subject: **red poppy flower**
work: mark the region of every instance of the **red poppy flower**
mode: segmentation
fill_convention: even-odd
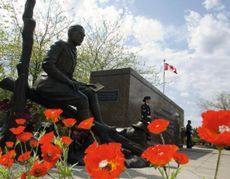
[[[31,139],[33,140],[30,140],[30,146],[33,147],[37,147],[38,145],[38,141],[34,140],[36,139]]]
[[[5,143],[8,148],[12,148],[14,146],[14,142],[10,141],[6,141]]]
[[[62,136],[61,138],[61,142],[65,145],[67,145],[67,146],[71,144],[73,141],[70,137],[66,136]]]
[[[77,121],[73,118],[68,118],[63,120],[62,119],[62,123],[67,127],[72,127]]]
[[[53,164],[57,162],[57,161],[60,157],[62,152],[60,148],[58,146],[51,144],[47,144],[49,143],[42,145],[41,148],[42,156],[44,160],[48,162],[53,163]]]
[[[8,154],[10,158],[14,158],[16,155],[16,151],[15,150],[11,150],[6,154]]]
[[[198,133],[198,134],[200,137],[202,139],[213,144],[221,146],[230,146],[230,110],[218,110],[220,111],[208,110],[210,111],[203,112],[202,115],[203,120],[202,122],[202,126],[197,129]]]
[[[0,164],[6,168],[8,168],[12,166],[14,162],[14,159],[13,158],[15,157],[16,153],[14,150],[12,150],[7,153],[1,156],[0,157]]]
[[[13,159],[9,157],[10,156],[6,154],[1,156],[0,157],[0,164],[6,168],[8,168],[12,166],[14,162],[14,160]]]
[[[164,119],[155,119],[157,120],[153,120],[148,126],[149,127],[147,127],[150,132],[154,134],[159,134],[166,130],[169,124],[169,121]]]
[[[179,164],[184,164],[188,163],[189,159],[188,159],[187,155],[182,153],[176,152],[173,157],[175,161]]]
[[[30,157],[31,152],[30,151],[26,151],[28,152],[23,153],[18,157],[18,161],[21,162],[27,161]]]
[[[110,143],[106,144],[99,145],[93,150],[88,150],[84,158],[85,166],[87,171],[93,179],[106,179],[110,178],[113,179],[118,177],[123,170],[124,168],[124,156],[122,152],[121,151],[121,144],[117,143]]]
[[[49,170],[54,167],[54,165],[56,164],[45,161],[43,161],[43,163],[46,167],[48,171]]]
[[[52,131],[50,132],[45,134],[39,139],[39,143],[42,144],[51,143],[53,140],[54,136],[54,132]]]
[[[30,173],[31,175],[36,177],[45,176],[47,172],[47,166],[43,163],[35,162],[37,163],[34,163],[30,171]]]
[[[95,150],[98,146],[99,144],[98,143],[94,141],[91,145],[89,145],[87,149],[84,151],[86,154],[91,152]]]
[[[94,119],[95,118],[91,117],[87,119],[86,119],[79,124],[78,127],[78,128],[85,129],[90,129],[92,127],[94,120]]]
[[[27,141],[33,136],[32,133],[28,132],[24,132],[16,137],[18,138],[17,139],[23,142],[26,142]]]
[[[51,121],[55,123],[58,122],[58,117],[59,119],[60,115],[63,111],[62,109],[46,109],[44,112],[44,114],[47,120],[48,119],[53,120]]]
[[[26,120],[21,118],[19,119],[17,119],[15,120],[17,124],[21,125],[25,124]]]
[[[21,178],[19,179],[26,179],[28,175],[27,174],[26,172],[25,172],[21,174]]]
[[[175,145],[159,145],[161,144],[153,146],[147,148],[142,154],[141,157],[144,158],[153,164],[153,165],[157,167],[159,166],[163,166],[165,165],[171,160],[178,149],[179,148]]]
[[[9,129],[13,134],[18,135],[24,131],[25,127],[26,126],[19,126],[15,128],[11,128]]]

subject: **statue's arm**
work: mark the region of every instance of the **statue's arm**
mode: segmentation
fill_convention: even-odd
[[[42,67],[47,74],[54,79],[63,83],[65,83],[69,85],[73,85],[73,81],[67,76],[57,68],[56,63],[58,59],[62,52],[63,48],[63,47],[60,41],[58,42],[57,42],[53,45],[51,47],[47,54],[45,59],[43,63],[42,62]]]
[[[81,82],[75,79],[72,79],[73,81],[77,83],[81,86],[87,86],[89,84],[82,82]]]

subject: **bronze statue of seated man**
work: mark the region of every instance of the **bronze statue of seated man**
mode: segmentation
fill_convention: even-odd
[[[128,158],[128,162],[127,166],[134,167],[140,167],[139,161],[143,161],[139,156],[141,155],[144,149],[139,143],[139,141],[131,140],[134,138],[129,136],[134,134],[132,129],[130,134],[127,130],[119,132],[114,128],[107,125],[102,120],[99,102],[98,103],[97,93],[86,84],[78,81],[73,78],[73,75],[77,61],[76,47],[81,45],[85,36],[85,32],[83,27],[79,25],[72,25],[68,31],[68,38],[67,42],[60,40],[53,44],[47,54],[42,64],[43,70],[36,82],[33,89],[28,87],[27,94],[27,98],[40,104],[46,107],[50,107],[52,103],[56,107],[63,108],[64,114],[67,110],[69,113],[68,117],[76,118],[79,122],[92,116],[93,116],[95,120],[92,130],[95,135],[99,140],[100,143],[110,142],[112,141],[121,143],[124,151],[126,151],[126,157]],[[74,157],[69,157],[73,160],[72,162],[80,161],[85,148],[87,145],[80,144],[78,145],[73,145],[72,148],[76,147],[76,149],[71,149],[70,155],[76,156],[76,160]],[[14,89],[14,80],[6,79],[1,82],[3,86],[7,87],[3,89],[12,90]],[[141,163],[141,167],[148,165],[148,163]],[[74,106],[77,110],[70,109],[69,106]],[[76,151],[79,152],[79,158],[76,154]],[[137,130],[145,135],[142,130]],[[91,141],[87,139],[86,144]]]
[[[90,89],[89,86],[81,82],[77,81],[73,78],[73,74],[77,63],[77,51],[76,46],[80,46],[83,41],[85,36],[85,32],[84,28],[80,25],[74,25],[69,28],[68,33],[68,38],[67,42],[60,40],[53,44],[47,54],[42,64],[43,70],[36,82],[34,87],[39,94],[44,98],[55,103],[65,105],[69,105],[73,106],[77,108],[77,116],[75,116],[78,120],[82,120],[88,118],[92,114],[97,122],[103,123],[101,115],[100,108],[97,97],[97,94]]]

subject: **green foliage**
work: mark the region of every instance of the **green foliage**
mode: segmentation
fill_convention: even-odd
[[[45,108],[40,105],[37,104],[29,100],[27,100],[26,111],[27,109],[26,113],[27,113],[32,117],[31,122],[32,126],[35,132],[36,131],[41,127],[41,122],[44,121],[44,116],[43,112]]]
[[[129,67],[134,69],[142,75],[151,74],[151,82],[154,84],[159,83],[159,77],[154,66],[148,66],[148,67],[144,64],[139,62],[137,56],[138,58],[138,51],[136,50],[134,51],[129,49],[128,45],[125,45],[124,34],[122,34],[121,29],[122,24],[124,15],[121,15],[115,22],[111,22],[105,21],[101,24],[96,24],[92,25],[88,23],[85,28],[87,32],[86,38],[85,38],[84,42],[78,51],[78,63],[77,68],[75,72],[75,77],[79,80],[85,82],[89,82],[90,73],[91,71],[108,70],[112,69],[125,68]]]
[[[47,0],[49,1],[44,1],[47,8],[43,9],[37,9],[34,14],[34,18],[37,24],[34,35],[34,44],[29,69],[29,77],[30,83],[32,86],[41,70],[41,64],[43,60],[47,50],[50,45],[59,38],[68,27],[72,21],[65,16],[61,5],[57,2],[52,0]],[[3,62],[6,68],[0,68],[0,72],[4,71],[0,77],[1,79],[6,76],[10,76],[16,78],[16,66],[19,62],[21,54],[22,42],[22,35],[21,35],[23,23],[21,18],[24,8],[23,6],[19,6],[19,0],[0,0],[1,11],[4,13],[3,20],[0,24],[0,38],[1,42],[0,47],[0,57],[1,61],[0,66]]]
[[[1,166],[0,167],[0,178],[9,179],[10,179],[10,174],[8,170]]]
[[[86,22],[87,25],[85,27],[87,34],[84,42],[78,51],[78,61],[74,76],[79,80],[85,82],[89,81],[90,72],[93,71],[131,67],[143,75],[149,74],[153,84],[159,83],[158,71],[157,73],[154,66],[151,67],[139,62],[137,58],[138,54],[137,50],[133,51],[125,44],[124,35],[121,31],[121,27],[123,20],[123,14],[114,23],[105,21],[101,24],[90,24]],[[42,1],[39,3],[44,3],[43,9],[36,7],[34,14],[34,18],[37,24],[34,35],[34,42],[31,60],[30,59],[29,74],[29,84],[33,85],[38,76],[41,71],[41,65],[49,46],[61,37],[66,36],[66,31],[73,20],[66,16],[59,1],[48,0],[46,1]],[[16,66],[19,62],[22,45],[22,38],[21,33],[23,24],[21,17],[24,7],[20,5],[19,0],[0,0],[1,11],[3,12],[3,19],[0,23],[0,38],[1,42],[0,47],[0,80],[8,76],[17,78]]]

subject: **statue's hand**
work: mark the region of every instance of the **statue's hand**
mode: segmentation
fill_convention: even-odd
[[[92,84],[88,84],[85,86],[93,88],[97,88],[96,85]]]

